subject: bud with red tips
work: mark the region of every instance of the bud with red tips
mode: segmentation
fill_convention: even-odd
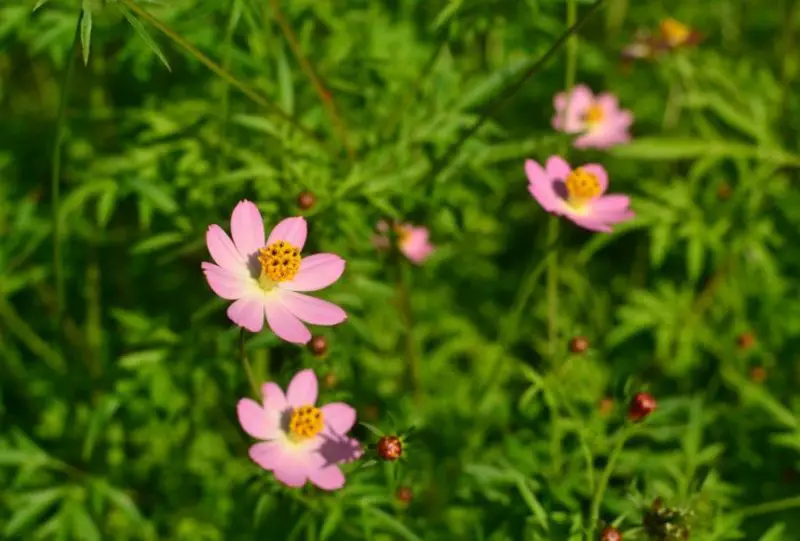
[[[578,336],[571,339],[569,343],[569,348],[571,352],[575,354],[579,354],[583,353],[587,351],[590,345],[589,341],[586,337],[582,336]]]
[[[403,503],[408,504],[413,500],[413,494],[411,488],[406,486],[402,486],[397,489],[396,496],[397,500]]]
[[[328,344],[327,340],[324,336],[320,335],[313,336],[308,345],[309,350],[317,357],[321,357],[324,356],[328,348]]]
[[[306,191],[302,191],[298,196],[297,201],[297,205],[303,210],[309,210],[314,206],[316,202],[316,198],[312,192]]]
[[[651,394],[644,392],[635,394],[629,405],[628,414],[629,419],[634,422],[638,422],[643,420],[656,410],[657,406],[657,402]]]
[[[745,332],[740,335],[737,339],[737,344],[740,350],[745,351],[749,349],[754,346],[755,342],[755,335],[751,332]]]
[[[600,541],[622,541],[623,538],[621,532],[616,528],[612,526],[608,526],[601,531]]]
[[[377,451],[379,456],[383,459],[389,461],[394,461],[400,458],[403,454],[403,445],[401,439],[396,436],[382,436],[377,444]]]

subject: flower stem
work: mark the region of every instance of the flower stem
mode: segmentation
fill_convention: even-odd
[[[605,468],[600,477],[591,502],[587,541],[594,541],[595,528],[599,520],[600,508],[610,477],[613,472],[617,461],[625,444],[633,433],[634,425],[625,425],[619,433],[617,443],[610,454]]]
[[[66,121],[66,111],[70,84],[79,45],[83,9],[81,8],[78,16],[74,35],[70,50],[67,56],[61,87],[55,130],[51,164],[51,184],[53,235],[53,263],[56,292],[56,308],[55,319],[56,327],[60,329],[62,316],[66,308],[65,304],[63,266],[62,268],[60,209],[61,202],[60,193],[61,149],[61,142]]]
[[[250,385],[255,397],[259,399],[263,398],[256,382],[248,359],[245,353],[245,332],[244,328],[240,328],[239,351],[241,360]]]
[[[558,328],[557,324],[558,312],[558,252],[554,245],[548,261],[547,280],[548,325],[549,355],[550,360],[555,363],[558,350]],[[557,239],[560,223],[558,217],[551,217],[548,226],[548,245],[553,245]]]
[[[421,389],[419,360],[416,354],[416,350],[414,342],[413,325],[413,316],[410,295],[410,289],[408,284],[410,280],[408,269],[401,255],[396,252],[395,257],[397,265],[398,279],[397,285],[398,303],[405,328],[405,340],[406,354],[408,365],[408,376],[411,388],[418,405],[421,400]]]
[[[779,500],[773,501],[742,508],[738,513],[742,516],[747,517],[770,513],[800,507],[800,495]]]

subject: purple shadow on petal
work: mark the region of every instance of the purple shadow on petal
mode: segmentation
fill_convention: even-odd
[[[564,201],[568,201],[569,195],[564,179],[557,178],[552,180],[553,191],[558,197]]]
[[[318,451],[324,460],[326,467],[332,464],[351,462],[361,457],[364,452],[359,442],[346,436],[332,433],[322,434],[322,443]]]

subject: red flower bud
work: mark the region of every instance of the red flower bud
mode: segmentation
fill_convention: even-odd
[[[413,500],[413,494],[411,488],[406,486],[402,486],[398,488],[396,494],[396,498],[403,503],[408,504]]]
[[[569,343],[569,348],[571,352],[575,354],[579,354],[583,353],[588,350],[590,344],[587,338],[582,336],[578,336],[571,339]]]
[[[403,453],[403,448],[402,441],[396,436],[382,436],[378,442],[377,449],[379,456],[385,460],[392,461],[399,459]]]
[[[316,202],[316,198],[313,193],[306,191],[299,193],[297,200],[297,205],[303,210],[309,210],[314,206]]]
[[[612,526],[607,526],[601,533],[600,541],[622,541],[622,535],[620,531]]]
[[[767,378],[767,373],[766,369],[762,366],[756,366],[751,369],[750,374],[750,379],[755,383],[760,384],[764,382]]]
[[[328,344],[327,340],[324,336],[320,335],[314,335],[308,345],[309,350],[317,357],[322,357],[326,353],[328,348]]]
[[[643,420],[651,414],[657,407],[657,403],[655,399],[651,394],[644,392],[640,392],[634,396],[629,406],[628,415],[630,420],[634,422],[638,422]]]
[[[740,350],[745,351],[751,348],[755,343],[755,335],[751,332],[745,332],[740,335],[737,339],[737,344]]]

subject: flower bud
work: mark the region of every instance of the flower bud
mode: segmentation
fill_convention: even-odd
[[[297,201],[297,205],[303,210],[309,210],[314,206],[316,202],[316,198],[312,192],[306,191],[302,191],[298,196]]]
[[[334,372],[330,372],[324,375],[323,381],[324,385],[329,389],[335,387],[338,382],[338,379]]]
[[[717,195],[718,199],[723,200],[727,200],[731,196],[732,192],[731,186],[726,183],[724,183],[718,187]]]
[[[579,354],[583,353],[588,350],[589,346],[589,341],[586,337],[582,336],[578,336],[571,339],[569,343],[569,347],[570,351],[574,354]]]
[[[600,541],[622,541],[622,535],[620,531],[616,528],[612,526],[608,526],[601,531]]]
[[[383,460],[392,461],[399,459],[403,453],[403,445],[401,440],[396,436],[382,436],[378,442],[377,447],[378,454]]]
[[[409,504],[413,498],[413,494],[411,488],[406,486],[402,486],[397,489],[396,496],[397,500],[406,504]]]
[[[327,340],[324,336],[320,335],[314,335],[308,345],[309,350],[317,357],[321,357],[324,356],[328,348],[328,344]]]
[[[598,405],[598,409],[601,416],[605,417],[609,416],[612,412],[614,408],[614,400],[610,397],[604,397],[599,401]]]
[[[745,332],[740,335],[737,339],[737,344],[740,350],[745,351],[749,349],[754,346],[755,342],[755,335],[751,332]]]
[[[634,396],[629,406],[628,415],[630,420],[634,422],[638,422],[643,420],[656,410],[657,406],[657,403],[655,399],[651,394],[644,392],[640,392]]]
[[[751,369],[750,373],[750,377],[751,381],[757,384],[761,384],[765,381],[767,377],[767,373],[766,369],[762,366],[756,366]]]

